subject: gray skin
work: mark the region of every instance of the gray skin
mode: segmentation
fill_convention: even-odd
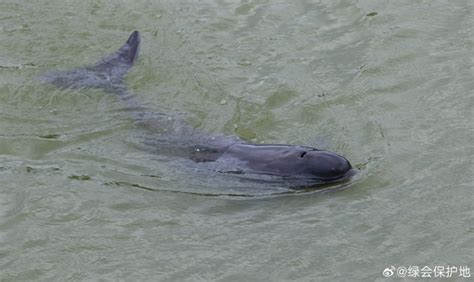
[[[140,36],[138,31],[134,31],[123,46],[117,51],[105,57],[93,66],[60,72],[51,72],[43,76],[42,80],[63,88],[101,88],[108,92],[115,94],[136,123],[147,130],[152,138],[145,142],[149,147],[153,147],[156,153],[192,159],[195,163],[204,163],[214,162],[215,171],[221,173],[234,173],[254,180],[262,179],[281,180],[285,185],[303,187],[312,186],[346,180],[356,173],[347,159],[335,153],[304,146],[276,144],[253,144],[231,137],[206,134],[181,121],[150,111],[139,102],[134,95],[129,93],[123,83],[124,77],[137,60],[139,51]]]

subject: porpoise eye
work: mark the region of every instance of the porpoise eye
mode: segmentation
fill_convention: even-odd
[[[302,158],[308,153],[306,152],[302,152],[300,156],[300,158]]]

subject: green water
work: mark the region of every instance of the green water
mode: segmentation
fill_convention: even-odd
[[[474,266],[473,154],[474,120],[473,43],[474,5],[467,1],[212,1],[0,1],[0,281],[38,280],[43,281],[285,281],[386,281],[381,271],[390,266]],[[313,145],[341,153],[361,170],[351,182],[325,190],[273,195],[276,190],[252,184],[232,188],[235,180],[205,174],[183,163],[174,163],[139,148],[140,135],[115,98],[98,90],[63,90],[41,84],[35,77],[53,69],[66,69],[90,64],[119,47],[134,29],[142,33],[141,57],[127,79],[128,87],[151,108],[182,117],[201,130],[217,134],[235,135],[254,142]]]

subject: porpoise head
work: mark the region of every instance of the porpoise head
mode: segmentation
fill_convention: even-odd
[[[355,171],[349,161],[344,157],[332,152],[319,150],[312,148],[304,149],[303,147],[300,152],[295,152],[296,155],[292,163],[291,169],[295,171],[297,175],[301,174],[308,177],[328,182],[346,178],[353,175]],[[297,148],[296,151],[300,151]]]
[[[243,162],[243,173],[263,174],[281,177],[291,181],[300,182],[310,185],[328,183],[344,180],[349,178],[354,175],[356,171],[347,159],[342,156],[332,152],[320,150],[314,148],[308,147],[288,145],[261,145],[240,143],[230,147],[226,154]]]

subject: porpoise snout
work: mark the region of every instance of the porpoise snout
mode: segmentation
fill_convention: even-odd
[[[346,177],[349,172],[353,170],[352,166],[349,161],[345,158],[337,154],[326,151],[322,151],[315,150],[309,151],[303,157],[306,161],[309,167],[310,173],[314,176],[318,178],[331,179],[337,179],[341,178]]]

